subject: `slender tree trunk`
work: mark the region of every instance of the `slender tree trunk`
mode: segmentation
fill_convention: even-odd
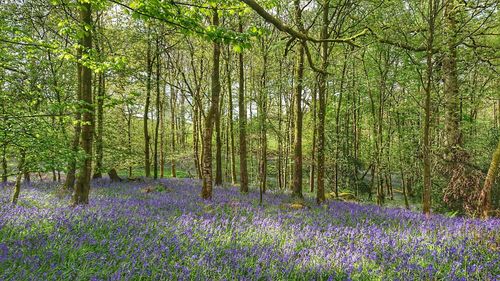
[[[150,170],[151,166],[150,159],[150,139],[148,123],[149,115],[149,111],[152,81],[152,73],[153,63],[151,55],[151,45],[148,38],[147,53],[147,70],[146,93],[146,97],[144,111],[143,121],[144,143],[144,156],[145,174],[146,178],[151,176]]]
[[[195,104],[194,102],[193,113],[193,142],[194,160],[198,178],[202,180],[201,165],[199,149],[199,118],[199,109],[196,102]]]
[[[81,79],[81,98],[80,102],[83,108],[81,131],[81,150],[85,153],[85,157],[79,173],[73,196],[73,204],[77,205],[82,204],[88,204],[89,200],[90,182],[92,167],[93,134],[94,112],[92,97],[92,73],[90,68],[82,64]],[[83,24],[90,26],[92,25],[91,12],[91,7],[90,3],[81,3],[80,18]],[[84,33],[81,44],[84,52],[89,53],[92,47],[92,42],[91,31],[89,30]]]
[[[30,172],[26,170],[26,172],[25,170],[23,174],[24,176],[24,181],[27,183],[31,182]]]
[[[385,197],[384,184],[385,180],[384,176],[385,172],[385,167],[383,162],[384,148],[383,137],[384,107],[384,98],[386,85],[386,81],[388,69],[389,65],[385,64],[385,70],[381,72],[381,77],[379,93],[378,99],[378,103],[377,128],[375,136],[377,139],[377,174],[378,182],[377,197],[377,201],[380,206],[384,205],[385,201]]]
[[[186,148],[187,139],[186,126],[186,121],[185,114],[186,116],[185,107],[185,96],[183,95],[181,95],[180,104],[180,130],[178,130],[180,134],[179,140],[180,138],[181,142],[182,143],[180,143],[183,150],[187,149]]]
[[[103,149],[104,109],[105,83],[105,73],[101,71],[93,76],[98,80],[98,84],[93,86],[97,86],[97,92],[95,100],[95,105],[97,110],[95,124],[98,127],[93,127],[96,129],[95,136],[95,147],[96,151],[94,172],[92,177],[95,179],[98,178],[102,178],[103,166]],[[96,36],[95,39],[95,49],[98,56],[102,58],[103,56],[103,51],[102,44],[100,38]],[[97,29],[102,32],[102,22],[101,17],[98,13],[96,23],[97,21]]]
[[[127,116],[128,114],[127,123],[127,131],[128,147],[128,151],[129,155],[132,155],[132,137],[131,139],[132,133],[132,113],[128,105],[127,106]],[[128,177],[131,178],[132,178],[133,167],[132,167],[131,163],[128,168]]]
[[[240,157],[240,191],[245,193],[249,191],[248,184],[247,157],[247,148],[246,143],[247,139],[246,132],[246,120],[247,116],[246,113],[244,81],[244,61],[243,52],[239,52],[239,80],[238,99],[239,121],[239,135]],[[242,33],[243,29],[241,18],[239,20],[239,32]]]
[[[228,47],[228,55],[226,65],[227,81],[228,93],[229,115],[228,113],[229,125],[230,149],[231,158],[230,156],[231,165],[231,180],[232,184],[236,184],[237,180],[236,171],[235,146],[234,136],[233,115],[233,108],[232,85],[231,72],[230,65],[230,61],[231,55]]]
[[[425,116],[423,138],[423,195],[422,199],[423,211],[424,214],[429,215],[431,211],[431,177],[430,140],[431,100],[431,87],[433,71],[433,50],[432,52],[434,36],[435,12],[435,0],[430,0],[428,6],[429,17],[428,21],[429,29],[429,34],[427,38],[427,51],[426,60],[427,64],[426,75],[425,95],[424,106]]]
[[[335,167],[334,165],[335,173],[335,197],[338,198],[339,174],[340,142],[340,120],[344,90],[344,85],[346,73],[347,63],[347,54],[344,58],[342,73],[340,83],[340,88],[339,95],[336,112],[335,123],[335,139],[336,143],[335,152]]]
[[[221,125],[221,119],[223,100],[223,95],[220,96],[220,101],[217,112],[216,113],[215,119],[216,139],[216,168],[215,185],[218,186],[222,186],[223,181],[222,174],[222,146],[223,142],[221,136],[222,132]]]
[[[176,128],[175,124],[176,106],[176,93],[174,87],[171,86],[170,91],[170,96],[171,126],[170,128],[171,130],[171,176],[176,179],[176,164],[175,160],[176,146]]]
[[[3,144],[2,151],[2,182],[7,182],[8,178],[7,164],[6,151],[6,144]]]
[[[14,191],[11,199],[11,203],[15,205],[17,204],[20,192],[22,175],[23,174],[25,159],[25,153],[26,152],[22,151],[20,153],[20,158],[18,164],[18,172],[16,176],[15,186],[14,187]]]
[[[267,64],[268,60],[266,47],[262,40],[262,44],[261,48],[264,53],[263,58],[263,64],[260,87],[259,102],[259,113],[258,111],[260,130],[260,151],[259,176],[260,204],[262,204],[262,194],[266,193],[267,183],[267,124],[266,126],[267,118]]]
[[[158,179],[158,166],[159,158],[158,160],[159,155],[158,150],[159,135],[161,108],[160,107],[161,100],[160,81],[161,75],[160,46],[160,42],[159,35],[157,35],[156,42],[156,82],[156,98],[155,102],[156,108],[156,121],[155,125],[154,148],[154,170],[153,175],[154,173],[154,179]]]
[[[325,171],[325,134],[326,112],[326,86],[328,62],[328,43],[324,41],[321,45],[321,69],[323,72],[319,74],[318,89],[318,97],[319,109],[318,113],[317,140],[317,187],[316,200],[319,205],[325,201],[324,177]],[[330,0],[324,0],[323,8],[321,36],[322,40],[328,38],[329,10]]]
[[[303,86],[304,66],[304,51],[303,47],[300,43],[298,46],[298,51],[297,66],[296,70],[297,80],[296,87],[294,93],[295,97],[295,101],[294,105],[295,109],[295,127],[294,154],[294,159],[293,188],[292,193],[294,197],[303,198],[302,191],[302,122],[303,120],[302,103],[301,103]]]
[[[224,134],[223,143],[225,144],[224,165],[224,180],[227,182],[231,182],[230,173],[231,166],[230,151],[230,133],[229,131],[230,121],[228,117],[228,112],[223,113],[221,112],[222,115],[226,114],[224,119],[223,117],[224,123],[224,130],[223,128]],[[221,108],[225,107],[224,106],[221,100]]]
[[[105,85],[105,78],[104,73],[99,73],[98,78],[98,86],[96,102],[97,108],[97,121],[96,144],[96,163],[93,178],[102,178],[103,162],[103,144],[104,122],[104,109]]]
[[[359,150],[359,145],[360,141],[359,134],[359,120],[358,122],[359,116],[359,103],[358,101],[359,97],[357,94],[357,89],[355,88],[355,84],[357,80],[355,73],[355,64],[354,59],[352,63],[353,71],[353,127],[352,125],[353,131],[353,147],[354,163],[353,168],[354,180],[355,194],[357,198],[359,195],[359,180],[358,176]]]
[[[164,104],[165,90],[164,90],[162,95],[160,99],[159,110],[159,117],[158,115],[160,126],[160,157],[159,155],[160,161],[160,178],[164,178],[165,158],[165,149],[164,145],[165,141],[165,127],[164,118],[165,120]],[[165,84],[164,86],[163,84],[163,89],[165,89]]]
[[[277,165],[278,179],[278,184],[279,190],[283,190],[283,181],[284,183],[283,176],[283,138],[282,133],[283,135],[282,124],[282,115],[283,99],[281,85],[281,81],[279,85],[278,96],[279,99],[278,104],[279,102],[278,109],[278,137],[277,135],[278,141],[278,161]],[[280,65],[280,82],[281,80],[281,65],[282,67],[281,62]]]
[[[405,182],[405,175],[404,171],[405,163],[403,155],[403,152],[401,148],[399,148],[398,151],[399,156],[401,181],[401,186],[405,204],[405,209],[410,209],[408,198],[407,190]],[[400,115],[398,111],[397,116],[397,121],[396,119],[397,125],[398,136],[399,140],[401,146],[402,145],[401,143],[403,139],[402,133],[401,130],[401,124]]]
[[[294,185],[293,184],[293,174],[294,169],[293,156],[292,150],[294,146],[295,137],[294,132],[295,125],[294,121],[295,117],[294,109],[295,99],[295,93],[292,91],[289,104],[286,115],[287,115],[287,144],[286,153],[287,157],[286,162],[286,186],[289,190],[293,190]],[[295,79],[296,77],[292,78]]]
[[[203,199],[212,199],[212,144],[213,128],[218,110],[219,104],[219,98],[221,89],[219,73],[220,75],[220,43],[216,42],[213,42],[213,60],[211,82],[211,98],[209,111],[206,117],[203,138],[203,170],[202,168],[203,183],[201,195]],[[217,9],[214,7],[213,16],[213,26],[219,26],[219,18]]]
[[[310,174],[309,180],[310,188],[310,192],[314,192],[315,180],[316,153],[316,143],[317,121],[317,97],[316,88],[314,88],[312,92],[312,103],[313,101],[312,110],[313,120],[312,124],[313,130],[312,142],[311,153]]]

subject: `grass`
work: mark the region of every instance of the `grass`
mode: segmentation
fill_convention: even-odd
[[[310,208],[297,209],[289,208],[289,194],[269,192],[264,198],[264,206],[259,206],[257,191],[242,196],[235,187],[215,188],[212,202],[199,199],[200,181],[185,179],[164,179],[159,181],[120,183],[111,184],[105,180],[94,181],[90,206],[73,208],[68,206],[69,198],[57,198],[54,185],[37,183],[22,189],[19,207],[7,204],[10,186],[0,187],[0,280],[248,280],[495,280],[500,278],[500,220],[483,221],[460,218],[449,218],[439,215],[427,218],[418,213],[396,208],[382,208],[375,206],[333,201],[318,208],[309,197],[304,201]],[[148,188],[152,190],[148,193],[141,192]]]

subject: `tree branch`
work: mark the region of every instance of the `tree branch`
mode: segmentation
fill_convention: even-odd
[[[345,43],[352,45],[356,47],[361,47],[353,41],[357,38],[365,35],[368,33],[368,29],[365,29],[359,33],[347,38],[336,38],[320,39],[312,37],[302,32],[298,31],[287,25],[277,18],[270,14],[254,0],[240,0],[251,8],[265,20],[275,26],[279,30],[287,33],[291,36],[300,40],[305,41],[310,41],[316,43],[326,42]]]

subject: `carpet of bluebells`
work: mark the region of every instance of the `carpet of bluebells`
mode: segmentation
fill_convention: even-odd
[[[169,180],[153,183],[126,183],[112,184],[104,180],[93,183],[90,206],[70,208],[68,196],[62,197],[52,183],[35,183],[22,189],[18,207],[7,203],[12,185],[0,186],[0,280],[500,280],[500,220],[484,221],[435,215],[427,218],[418,213],[400,209],[380,208],[376,206],[334,201],[320,207],[306,200],[310,208],[294,209],[283,203],[288,201],[288,194],[273,193],[264,195],[264,206],[258,206],[258,194],[241,195],[236,188],[215,188],[213,200],[208,202],[199,199],[200,183],[194,180]],[[165,186],[148,193],[141,192],[145,187],[152,186]]]

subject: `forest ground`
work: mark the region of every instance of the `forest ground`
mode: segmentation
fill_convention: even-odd
[[[271,192],[265,195],[263,207],[258,205],[258,193],[240,194],[236,187],[215,188],[213,201],[203,201],[199,196],[201,182],[190,179],[163,179],[158,181],[115,183],[104,180],[93,181],[89,207],[69,207],[69,194],[60,191],[54,183],[36,182],[22,188],[18,207],[7,203],[12,184],[0,185],[0,280],[201,280],[233,280],[237,279],[264,280],[493,280],[500,279],[500,219],[484,221],[435,215],[428,218],[419,213],[396,208],[385,208],[346,202],[332,201],[317,207],[311,198],[306,198],[304,209],[289,203],[289,194]]]

